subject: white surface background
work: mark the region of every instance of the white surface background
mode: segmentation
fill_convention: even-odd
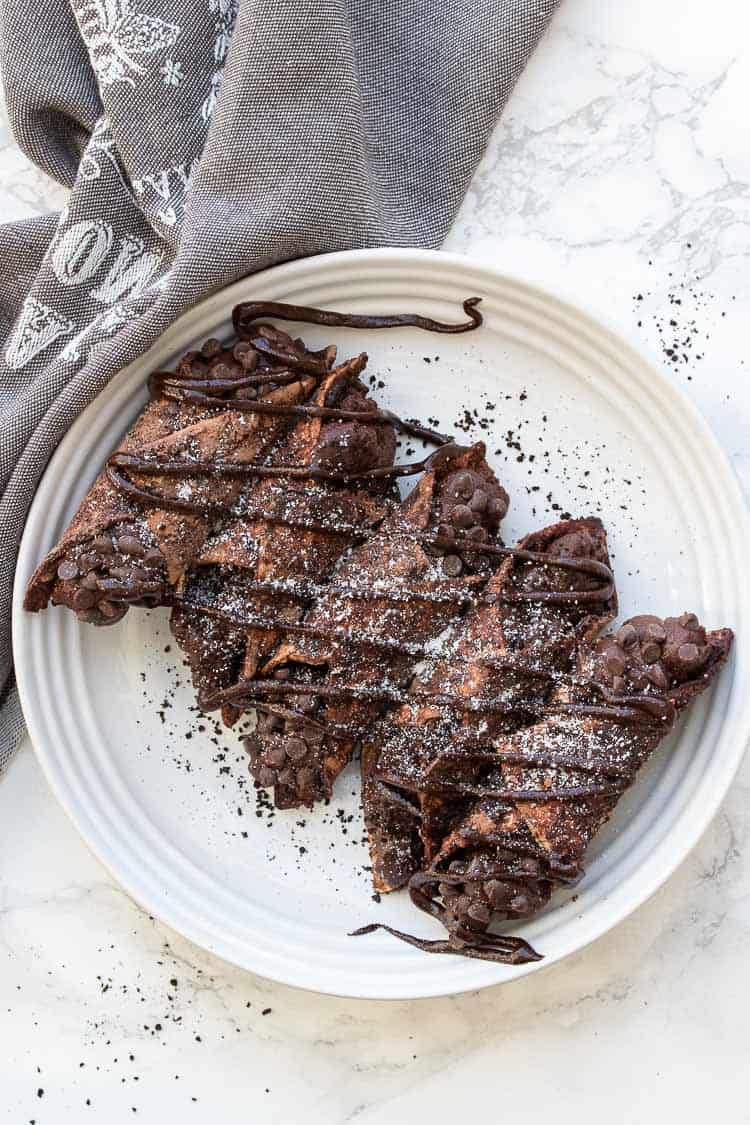
[[[0,1115],[12,1123],[163,1121],[246,1121],[331,1125],[429,1120],[436,1125],[488,1114],[521,1122],[650,1123],[671,1115],[688,1125],[719,1116],[730,1125],[747,1121],[750,878],[747,859],[749,765],[744,768],[713,827],[664,889],[619,928],[571,960],[515,984],[452,1000],[381,1004],[321,998],[265,982],[207,956],[145,915],[113,884],[59,811],[26,744],[0,781],[0,1041],[3,1045]],[[750,9],[738,0],[629,0],[563,0],[562,9],[514,95],[447,245],[582,298],[648,346],[709,420],[750,493],[750,398],[746,328],[750,291],[750,143],[746,121],[750,94]],[[6,133],[0,153],[0,218],[30,216],[63,204],[65,194],[28,166]],[[663,353],[675,335],[692,343],[677,366]]]

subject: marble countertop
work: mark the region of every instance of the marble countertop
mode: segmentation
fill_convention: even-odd
[[[0,1119],[36,1123],[218,1120],[329,1125],[429,1120],[436,1125],[491,1114],[521,1122],[648,1123],[672,1114],[687,1125],[704,1121],[707,1111],[731,1123],[749,1122],[747,1054],[750,916],[750,762],[744,767],[708,833],[663,889],[623,924],[575,957],[514,984],[452,999],[399,1003],[355,1002],[306,994],[251,976],[205,954],[139,910],[91,855],[53,799],[27,742],[0,781],[0,1028],[4,1057]],[[750,8],[739,0],[630,0],[564,0],[547,37],[519,83],[446,246],[562,289],[618,323],[627,335],[651,347],[671,379],[686,392],[714,428],[750,495],[750,377],[745,356],[750,289],[750,151],[746,120],[750,94]],[[6,134],[0,139],[0,214],[5,221],[62,206],[64,193],[31,168]]]

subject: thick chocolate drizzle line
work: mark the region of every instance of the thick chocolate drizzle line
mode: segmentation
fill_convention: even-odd
[[[250,333],[252,324],[260,319],[270,318],[303,323],[310,323],[330,327],[345,327],[368,330],[401,327],[415,327],[435,333],[457,334],[474,330],[483,323],[483,317],[478,308],[481,298],[473,297],[463,301],[462,307],[469,320],[458,324],[445,323],[417,314],[398,314],[387,316],[377,316],[342,313],[304,306],[268,301],[239,303],[233,310],[233,322],[236,334],[244,338]]]
[[[523,939],[509,936],[485,934],[474,934],[466,930],[467,939],[463,941],[459,934],[453,934],[447,939],[427,939],[408,934],[382,923],[371,923],[350,932],[348,936],[361,936],[382,930],[424,952],[454,954],[476,959],[495,961],[499,963],[517,965],[542,960],[541,956]]]
[[[542,714],[565,714],[660,726],[673,718],[673,706],[660,696],[642,695],[617,696],[607,691],[606,686],[592,680],[586,681],[541,669],[522,661],[512,659],[472,658],[471,663],[478,663],[494,670],[515,672],[519,675],[577,687],[587,686],[600,693],[606,701],[605,705],[560,702],[548,705]],[[360,689],[346,684],[331,688],[310,683],[291,684],[287,682],[251,680],[233,685],[206,702],[207,710],[244,698],[256,700],[269,696],[322,695],[331,698],[371,699],[375,701],[443,704],[463,710],[511,713],[519,710],[538,711],[538,707],[522,701],[512,706],[499,701],[495,704],[464,700],[459,696],[432,693],[398,692],[394,689]],[[169,604],[188,611],[205,615],[242,629],[286,633],[320,639],[340,640],[345,643],[389,650],[417,658],[431,652],[430,646],[394,639],[352,635],[348,629],[332,626],[290,622],[282,618],[249,617],[181,597],[174,597]],[[569,761],[570,768],[586,768]],[[482,755],[478,752],[468,755],[477,759]],[[256,583],[262,589],[269,589],[264,584]]]
[[[289,683],[285,681],[255,679],[235,684],[210,696],[203,704],[208,711],[217,709],[225,703],[301,695],[312,695],[333,700],[346,699],[369,702],[444,706],[460,711],[477,714],[511,714],[521,711],[541,716],[567,714],[578,717],[589,717],[607,719],[614,722],[661,726],[667,719],[666,709],[663,717],[657,719],[653,712],[653,705],[658,702],[656,697],[629,696],[627,706],[617,702],[599,705],[571,702],[540,704],[530,701],[476,700],[454,694],[434,692],[413,692],[387,687],[360,687],[344,684],[336,686],[312,683]]]
[[[272,372],[263,377],[254,376],[230,381],[207,381],[184,378],[176,374],[156,372],[151,378],[150,383],[154,397],[160,396],[207,406],[218,406],[240,412],[247,411],[252,413],[285,416],[311,417],[347,421],[359,421],[366,424],[393,425],[412,436],[434,444],[441,445],[451,443],[451,438],[412,420],[404,419],[394,413],[382,408],[367,410],[348,410],[311,404],[288,404],[259,401],[255,398],[238,398],[226,399],[219,396],[205,393],[197,385],[205,383],[214,389],[230,389],[244,386],[253,382],[272,383],[278,382],[285,383],[296,381],[300,376],[284,377],[278,380]]]

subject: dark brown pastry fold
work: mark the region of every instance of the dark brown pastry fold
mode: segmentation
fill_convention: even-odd
[[[424,793],[426,770],[461,730],[465,739],[473,734],[486,741],[503,731],[534,721],[535,711],[551,692],[551,678],[571,669],[576,647],[594,636],[615,615],[617,604],[603,525],[596,519],[569,520],[523,538],[488,583],[480,603],[459,622],[441,652],[423,668],[410,687],[414,700],[395,707],[365,736],[362,753],[363,804],[370,842],[375,889],[386,892],[402,886],[425,862],[424,847],[435,834],[440,839],[453,807],[440,793]]]
[[[467,754],[458,734],[458,755],[450,745],[431,765],[424,783],[429,791],[471,799],[468,808],[441,841],[430,840],[434,855],[426,871],[413,875],[409,886],[413,902],[443,922],[449,934],[439,951],[464,952],[490,960],[506,961],[526,952],[514,939],[497,937],[487,930],[493,920],[525,918],[543,908],[556,884],[574,882],[580,877],[585,850],[639,770],[671,729],[678,714],[708,687],[729,654],[733,634],[726,628],[707,633],[692,613],[677,618],[635,617],[613,634],[581,647],[574,676],[557,686],[538,723],[476,747],[475,754]]]
[[[358,417],[341,419],[313,414],[299,419],[290,432],[283,435],[264,462],[268,473],[248,486],[236,503],[234,516],[204,543],[185,582],[183,593],[171,616],[172,631],[189,660],[200,704],[210,709],[221,704],[225,722],[234,723],[242,709],[237,687],[253,677],[278,640],[278,625],[288,627],[299,619],[344,552],[385,516],[397,496],[388,473],[395,453],[395,431],[383,418],[358,378],[366,363],[364,354],[327,373],[314,392],[309,405],[330,412],[340,410]],[[357,480],[357,475],[384,470],[384,474]]]
[[[343,558],[330,583],[304,616],[299,631],[287,635],[260,670],[261,685],[248,684],[248,697],[262,706],[256,733],[246,740],[252,774],[261,786],[274,787],[276,804],[285,809],[330,796],[335,779],[351,757],[362,734],[383,708],[383,700],[406,687],[412,670],[431,643],[483,585],[489,572],[487,556],[470,550],[461,559],[459,543],[495,542],[508,497],[487,465],[483,444],[467,449],[446,445],[430,458],[431,466],[405,501],[383,521],[375,534]],[[276,689],[273,677],[281,677]]]
[[[261,460],[296,420],[287,410],[305,402],[334,361],[335,349],[311,353],[284,332],[268,328],[264,337],[266,349],[262,354],[242,340],[230,350],[214,338],[205,342],[200,352],[186,353],[175,373],[157,373],[150,379],[151,400],[87,494],[59,543],[40,564],[28,585],[24,607],[35,612],[51,603],[71,607],[81,619],[99,625],[114,624],[132,604],[153,606],[168,601],[172,592],[180,589],[187,571],[197,558],[221,511],[228,510],[243,488],[243,476],[213,475],[206,469],[213,465],[246,467]]]

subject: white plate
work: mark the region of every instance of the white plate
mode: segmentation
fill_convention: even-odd
[[[366,348],[371,370],[385,381],[381,401],[403,413],[452,423],[465,407],[493,401],[495,422],[486,436],[493,461],[512,496],[506,539],[553,521],[562,511],[603,514],[609,527],[623,614],[693,610],[710,626],[732,626],[740,636],[730,666],[659,751],[596,842],[576,898],[560,893],[544,913],[518,929],[552,963],[598,937],[635,908],[663,882],[699,838],[727,790],[747,742],[750,717],[744,696],[750,616],[745,568],[750,546],[744,502],[720,448],[692,407],[629,345],[583,313],[550,295],[459,257],[430,252],[382,250],[337,254],[286,264],[215,295],[180,320],[145,357],[120,374],[76,423],[54,456],[33,503],[20,554],[15,601],[14,638],[18,682],[32,740],[54,790],[94,852],[142,906],[200,945],[263,976],[323,992],[373,998],[406,998],[455,993],[515,978],[540,966],[513,968],[417,951],[383,934],[352,940],[346,931],[373,919],[433,937],[439,928],[400,894],[372,902],[353,767],[339,781],[339,794],[328,809],[258,817],[238,740],[230,733],[220,748],[196,728],[184,670],[177,690],[165,614],[134,611],[110,631],[81,626],[61,608],[30,616],[21,609],[22,592],[34,566],[59,536],[102,462],[142,407],[145,375],[209,335],[229,335],[231,307],[240,299],[268,298],[374,314],[412,310],[447,319],[460,315],[460,298],[481,295],[485,327],[470,335],[440,336],[402,329],[383,333],[300,329],[313,346],[335,337],[342,355]],[[164,695],[172,707],[157,715]]]

